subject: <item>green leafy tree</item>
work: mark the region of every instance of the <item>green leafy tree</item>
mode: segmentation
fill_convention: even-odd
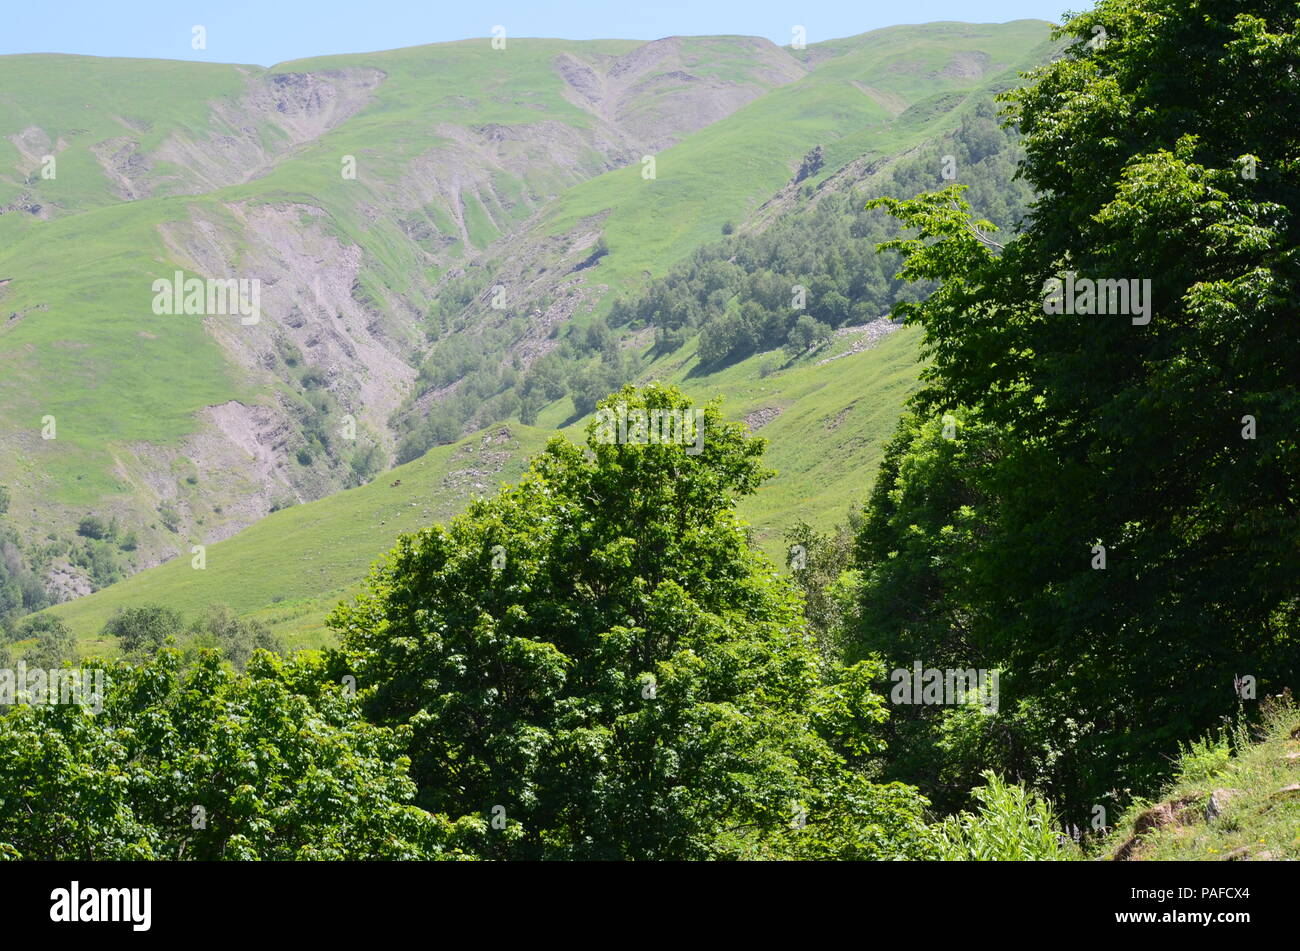
[[[791,356],[797,356],[809,349],[821,345],[830,339],[831,331],[828,326],[809,315],[803,313],[797,320],[788,335],[785,350]]]
[[[26,618],[20,626],[18,640],[34,639],[35,643],[23,657],[29,667],[58,668],[64,661],[76,659],[76,640],[71,630],[63,620],[53,615],[41,614]]]
[[[180,636],[185,625],[179,612],[158,604],[147,604],[137,607],[119,608],[102,629],[105,636],[117,638],[124,653],[132,657],[149,656],[161,649],[169,637]]]
[[[256,650],[265,650],[274,653],[284,653],[283,645],[270,629],[256,619],[240,619],[224,604],[209,605],[206,612],[192,622],[189,633],[196,646],[216,648],[238,670],[243,670],[248,661]]]
[[[43,860],[166,859],[426,859],[462,855],[456,841],[470,831],[410,805],[415,791],[401,753],[405,735],[367,724],[343,684],[323,682],[320,663],[304,659],[287,662],[261,652],[250,662],[248,674],[231,674],[215,651],[202,652],[191,667],[184,666],[179,651],[165,650],[142,666],[97,664],[106,687],[98,713],[73,703],[0,708],[0,856]]]
[[[819,650],[829,663],[837,663],[844,658],[847,645],[847,616],[853,613],[861,581],[860,573],[852,568],[855,529],[860,521],[860,513],[851,510],[848,523],[829,534],[820,533],[801,519],[785,533],[786,561],[791,577],[803,596],[805,617],[818,642]]]
[[[556,437],[522,480],[450,522],[406,537],[372,573],[365,594],[336,610],[329,623],[342,639],[337,671],[354,674],[375,722],[410,726],[412,769],[424,807],[438,814],[488,823],[476,847],[485,856],[508,858],[890,857],[917,854],[923,846],[922,800],[907,786],[876,786],[866,777],[882,747],[876,734],[887,710],[870,685],[882,672],[868,662],[824,676],[795,591],[771,563],[747,545],[733,506],[769,475],[761,464],[762,443],[710,406],[704,409],[702,446],[611,440],[598,418],[588,426],[586,449]],[[694,407],[675,390],[656,386],[640,391],[628,387],[601,403],[609,410],[691,412]]]
[[[914,232],[885,246],[906,256],[902,277],[937,289],[925,300],[896,309],[924,329],[926,386],[913,403],[917,416],[931,421],[952,407],[968,407],[991,433],[984,452],[967,452],[960,472],[934,457],[933,484],[912,487],[914,505],[935,497],[949,512],[933,511],[917,539],[904,516],[876,546],[864,570],[892,573],[908,595],[921,599],[917,622],[931,646],[960,637],[1006,672],[1003,703],[1028,701],[1053,753],[1051,793],[1082,810],[1114,788],[1151,791],[1165,773],[1178,741],[1200,733],[1234,708],[1233,674],[1251,672],[1265,690],[1297,683],[1300,451],[1291,422],[1300,412],[1293,302],[1300,293],[1297,259],[1300,129],[1290,118],[1298,48],[1294,4],[1264,0],[1232,6],[1186,0],[1105,0],[1063,28],[1073,45],[1007,99],[1027,152],[1021,175],[1040,195],[1024,232],[1005,238],[971,215],[959,185],[909,201],[879,200]],[[1106,314],[1053,306],[1054,279],[1124,280],[1128,306],[1114,292]],[[909,580],[879,564],[882,554],[912,546]],[[987,501],[969,520],[959,505],[963,494]],[[864,633],[863,651],[877,647],[880,625]],[[915,445],[922,458],[935,448],[923,439]]]
[[[89,515],[82,518],[78,525],[78,534],[87,538],[98,540],[110,539],[116,532],[115,525],[96,515]]]

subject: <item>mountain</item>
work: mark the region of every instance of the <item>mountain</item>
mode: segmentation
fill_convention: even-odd
[[[213,597],[254,612],[306,598],[312,619],[402,529],[454,512],[467,495],[446,481],[467,468],[455,456],[495,433],[509,432],[482,488],[511,475],[551,429],[581,425],[575,382],[602,365],[623,379],[669,379],[762,427],[778,477],[748,511],[760,540],[775,553],[782,529],[802,519],[825,527],[861,497],[915,374],[915,337],[864,317],[814,353],[701,364],[694,326],[678,349],[659,350],[645,321],[615,327],[602,364],[574,341],[724,235],[761,235],[832,201],[865,201],[881,178],[953,134],[976,108],[1052,52],[1044,22],[897,27],[793,50],[748,37],[670,38],[653,42],[516,40],[496,51],[487,39],[262,67],[47,56],[0,57],[0,438],[0,484],[9,488],[7,561],[22,561],[61,599],[106,586],[105,592],[58,608],[86,635],[112,604],[173,592],[183,605]],[[155,284],[181,276],[258,281],[257,323],[242,315],[155,314]],[[316,578],[295,559],[330,550],[339,567]],[[212,545],[203,583],[187,565],[193,544]],[[182,557],[122,583],[122,577]]]

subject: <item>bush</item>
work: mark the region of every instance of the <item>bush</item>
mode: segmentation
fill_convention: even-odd
[[[241,619],[235,616],[229,607],[223,604],[214,604],[209,606],[204,615],[194,621],[189,630],[196,646],[214,648],[238,670],[242,671],[255,650],[264,650],[274,653],[284,653],[284,645],[261,621]]]
[[[917,856],[923,841],[922,800],[911,787],[872,783],[886,706],[870,685],[884,671],[870,663],[825,670],[800,613],[800,596],[765,557],[749,547],[734,511],[735,500],[752,493],[769,474],[761,465],[762,443],[711,405],[704,410],[702,452],[689,443],[618,443],[602,439],[599,417],[588,426],[586,448],[555,437],[520,484],[472,504],[463,516],[401,539],[356,600],[337,609],[328,622],[341,638],[336,670],[358,678],[370,717],[385,725],[411,724],[412,772],[425,808],[467,821],[501,820],[474,845],[485,857],[534,859],[869,858]],[[637,411],[694,412],[678,391],[655,386],[639,391],[628,386],[601,403]]]
[[[201,654],[187,670],[178,651],[166,650],[142,666],[95,664],[103,673],[102,709],[92,717],[72,703],[0,708],[0,856],[39,860],[247,860],[430,859],[455,855],[456,827],[409,804],[414,792],[401,751],[404,733],[370,726],[360,718],[358,706],[339,684],[322,682],[319,663],[259,655],[246,675],[230,674],[215,653]]]
[[[180,527],[180,516],[178,511],[168,502],[161,502],[158,507],[158,513],[161,521],[168,530],[174,533],[178,532]]]
[[[60,618],[46,614],[30,616],[19,627],[18,640],[35,639],[36,643],[24,656],[24,660],[30,668],[57,668],[66,660],[75,660],[76,640],[69,627]]]
[[[965,812],[947,818],[935,828],[935,857],[947,861],[998,861],[1057,860],[1078,858],[1078,850],[1059,832],[1051,806],[1023,786],[1008,784],[991,771],[985,773],[986,785],[971,792],[980,805],[976,813]]]
[[[169,608],[155,604],[147,604],[139,607],[118,609],[102,630],[104,635],[117,638],[124,653],[130,656],[149,656],[161,649],[169,638],[181,634],[184,621],[179,613]]]
[[[110,538],[115,533],[114,526],[97,515],[90,515],[81,519],[78,525],[77,534],[87,538],[97,540],[104,540]]]
[[[1232,745],[1226,732],[1222,731],[1216,736],[1207,736],[1203,740],[1193,741],[1181,749],[1175,781],[1175,785],[1198,782],[1213,777],[1228,767],[1232,754]]]

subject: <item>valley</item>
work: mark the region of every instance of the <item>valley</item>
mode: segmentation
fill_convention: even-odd
[[[605,332],[603,357],[582,345],[618,302],[632,300],[692,254],[729,234],[756,234],[833,196],[871,197],[871,180],[946,134],[1047,51],[1045,25],[1024,21],[996,26],[945,24],[889,29],[794,50],[746,37],[670,38],[649,43],[510,40],[506,50],[468,42],[259,67],[26,56],[0,59],[7,97],[0,105],[0,206],[0,272],[11,276],[0,297],[9,318],[0,327],[0,482],[12,495],[7,516],[26,565],[62,596],[112,587],[114,581],[165,563],[173,576],[193,544],[217,545],[281,511],[384,480],[387,470],[504,425],[518,432],[576,427],[591,403],[574,392],[651,379],[671,380],[763,421],[775,454],[792,462],[754,510],[756,533],[774,553],[783,530],[800,519],[828,527],[860,499],[883,438],[911,383],[901,336],[882,357],[864,352],[819,368],[801,357],[775,377],[762,359],[700,364],[691,342],[666,354],[640,320]],[[74,527],[87,516],[113,520],[132,536],[130,549],[89,551]],[[159,309],[156,283],[176,272],[210,291]],[[454,512],[454,496],[431,484],[421,511]],[[228,286],[246,288],[233,307],[207,308],[206,299]],[[47,415],[58,420],[58,439],[40,440],[36,424]],[[835,448],[818,459],[812,434],[835,432]],[[816,350],[817,361],[854,349],[839,338]],[[72,619],[103,614],[71,603],[57,610]],[[388,547],[393,533],[376,532],[366,560]],[[24,104],[23,90],[40,90],[41,105]],[[68,270],[66,247],[76,241],[76,269]]]

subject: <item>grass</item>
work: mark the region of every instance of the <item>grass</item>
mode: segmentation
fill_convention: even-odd
[[[492,50],[486,39],[285,63],[266,71],[262,67],[54,55],[0,56],[0,206],[25,195],[54,215],[49,221],[22,212],[0,213],[0,278],[13,278],[0,292],[0,479],[15,495],[10,518],[29,537],[51,524],[67,526],[92,508],[142,526],[144,550],[154,551],[166,537],[150,527],[157,493],[147,487],[157,448],[173,449],[200,430],[199,410],[235,399],[253,403],[277,381],[239,367],[195,317],[159,318],[151,313],[152,280],[176,269],[158,231],[164,223],[208,222],[240,249],[243,235],[229,208],[242,204],[302,202],[326,210],[320,225],[347,244],[366,249],[358,281],[376,294],[384,333],[416,351],[424,329],[398,318],[390,294],[420,307],[439,271],[398,226],[398,213],[375,215],[373,209],[391,207],[393,189],[409,188],[413,162],[451,141],[449,129],[551,123],[562,140],[574,140],[596,120],[569,99],[555,60],[561,53],[592,61],[622,55],[642,45],[637,41],[510,40],[506,50]],[[140,154],[151,155],[173,136],[197,143],[228,131],[213,114],[214,105],[239,101],[253,80],[284,72],[378,69],[385,77],[362,110],[312,141],[290,149],[282,132],[263,122],[256,137],[273,160],[267,168],[229,168],[232,182],[253,171],[249,181],[182,197],[172,193],[197,187],[186,171],[155,159],[156,197],[124,201],[94,154],[95,146],[119,139],[138,143]],[[464,221],[469,247],[456,237],[442,264],[490,243],[551,198],[605,168],[605,158],[589,146],[567,165],[542,151],[512,156],[521,172],[494,171],[487,185],[428,195],[423,210],[445,235]],[[771,86],[762,65],[725,37],[683,39],[682,54],[737,82]],[[58,163],[56,177],[47,181],[7,136],[34,127],[48,135]],[[243,487],[208,488],[213,506],[236,499]],[[342,179],[339,160],[346,154],[358,158],[357,180]],[[57,440],[39,438],[45,416],[56,418]]]
[[[206,568],[194,570],[189,553],[90,595],[52,608],[78,635],[82,652],[96,656],[114,653],[117,645],[98,637],[103,625],[117,608],[149,602],[163,603],[190,618],[213,603],[227,603],[237,615],[257,617],[268,623],[294,647],[319,646],[327,641],[321,623],[333,604],[361,581],[373,561],[390,548],[400,534],[452,516],[474,495],[494,492],[501,481],[511,481],[521,476],[526,458],[543,447],[545,432],[512,425],[508,443],[484,446],[481,434],[431,451],[428,455],[385,473],[370,484],[276,512],[231,538],[206,547]]]
[[[157,233],[158,224],[183,210],[170,198],[99,209],[49,222],[17,246],[0,249],[0,273],[13,279],[3,303],[7,313],[26,314],[0,327],[0,397],[5,428],[24,450],[22,456],[41,473],[35,484],[17,479],[25,497],[47,503],[83,507],[111,494],[129,491],[114,464],[114,455],[137,443],[171,446],[193,429],[195,414],[205,406],[247,395],[239,377],[198,317],[154,315],[151,281],[172,271]],[[39,439],[42,417],[55,416],[56,439]]]
[[[1127,852],[1128,859],[1152,860],[1219,861],[1300,859],[1300,714],[1288,698],[1264,700],[1262,722],[1254,732],[1241,725],[1232,736],[1225,734],[1192,745],[1180,758],[1175,779],[1156,802],[1142,800],[1132,804],[1097,850],[1099,857],[1108,858]],[[1217,813],[1207,817],[1206,808],[1213,794]]]
[[[553,234],[607,210],[604,227],[610,250],[587,279],[627,293],[719,235],[723,221],[740,221],[785,185],[812,144],[824,145],[827,163],[813,184],[860,154],[896,155],[948,130],[966,103],[1040,58],[1047,25],[1037,20],[998,25],[939,24],[884,30],[791,51],[811,66],[805,78],[780,86],[730,37],[681,39],[681,61],[718,79],[767,86],[753,102],[658,154],[656,180],[642,180],[640,163],[601,175],[601,156],[582,152],[566,167],[541,156],[515,155],[525,172],[492,171],[490,185],[427,195],[423,212],[451,241],[434,263],[405,235],[394,214],[372,214],[410,183],[412,164],[449,141],[450,128],[549,122],[578,135],[596,120],[570,100],[554,62],[562,53],[593,61],[637,48],[633,41],[510,40],[504,52],[475,41],[281,64],[273,68],[56,57],[0,57],[0,123],[38,126],[67,141],[55,182],[27,184],[12,172],[18,151],[0,138],[0,198],[28,190],[57,210],[53,221],[0,214],[0,271],[3,312],[26,315],[0,324],[0,441],[12,449],[0,456],[0,481],[13,490],[12,519],[31,535],[97,510],[141,526],[146,551],[161,539],[182,556],[86,598],[57,607],[92,653],[110,652],[97,633],[116,606],[159,600],[192,615],[214,601],[265,620],[298,647],[323,643],[322,618],[399,534],[456,512],[469,495],[444,483],[463,463],[454,456],[473,440],[439,449],[364,486],[276,514],[208,550],[205,571],[189,568],[188,542],[157,528],[152,447],[177,449],[198,429],[201,408],[234,399],[255,403],[285,381],[236,366],[197,319],[152,315],[150,282],[175,268],[159,235],[160,223],[211,222],[242,248],[232,206],[299,201],[325,210],[318,224],[346,244],[365,248],[358,282],[378,303],[383,331],[415,352],[423,330],[386,307],[394,296],[423,301],[440,273],[542,209],[536,233]],[[698,367],[692,343],[656,361],[644,376],[677,384],[700,401],[720,394],[731,418],[776,414],[761,430],[776,477],[741,508],[762,548],[780,561],[783,531],[800,519],[827,530],[864,498],[904,400],[915,384],[916,334],[903,329],[866,351],[818,366],[848,340],[770,370],[773,355],[759,355],[720,370]],[[367,106],[335,128],[291,150],[271,128],[261,134],[273,162],[251,180],[200,194],[119,201],[89,148],[106,137],[131,137],[147,151],[173,134],[199,140],[212,133],[210,103],[240,96],[248,79],[276,73],[374,68],[385,74]],[[498,478],[513,478],[552,429],[577,429],[567,397],[543,412],[535,430],[510,423],[516,441]],[[198,475],[193,511],[208,512],[252,488]],[[57,81],[50,111],[35,90],[56,67],[73,78]],[[652,85],[630,109],[651,113],[663,106]],[[355,182],[338,174],[343,154],[358,158]],[[44,415],[58,420],[58,440],[38,438]],[[973,57],[987,68],[978,75],[949,68]]]
[[[1045,49],[1046,23],[1024,20],[1000,25],[940,24],[886,29],[810,47],[804,52],[816,68],[800,80],[777,88],[655,157],[655,179],[646,180],[639,163],[601,175],[567,191],[546,215],[544,227],[552,234],[567,232],[589,217],[609,211],[603,227],[610,251],[593,272],[592,280],[624,288],[636,286],[647,274],[657,276],[701,244],[716,239],[724,222],[744,217],[790,181],[799,161],[815,143],[826,147],[824,170],[808,180],[812,185],[861,154],[894,155],[956,126],[959,104],[969,98],[986,95],[990,87],[1004,85],[1016,70],[1041,61]],[[943,112],[915,111],[896,116],[864,88],[909,106],[935,95],[953,94],[952,106]],[[943,74],[955,56],[988,55],[991,71],[979,77]]]
[[[330,642],[322,621],[336,602],[356,590],[371,563],[391,548],[398,535],[451,517],[475,494],[491,494],[501,483],[516,480],[553,430],[507,422],[510,441],[485,447],[480,433],[384,473],[370,484],[276,512],[228,540],[207,546],[205,569],[194,570],[188,553],[85,597],[48,609],[72,627],[82,652],[97,656],[115,653],[116,644],[99,636],[105,623],[117,608],[157,601],[192,617],[212,603],[227,603],[237,615],[264,620],[293,647],[318,647]],[[878,459],[916,375],[916,332],[904,328],[870,349],[817,366],[833,349],[807,355],[763,379],[757,370],[763,358],[755,357],[710,376],[690,377],[691,354],[665,358],[646,375],[677,384],[698,401],[722,395],[724,414],[738,419],[771,405],[784,411],[759,432],[770,438],[766,463],[779,474],[740,506],[741,515],[753,524],[756,542],[782,564],[783,531],[802,518],[822,530],[843,519],[850,505],[860,502],[870,488]],[[586,419],[570,423],[562,432],[571,439],[580,440]],[[501,466],[487,477],[481,470]]]
[[[783,532],[801,518],[820,531],[844,521],[851,506],[860,505],[871,487],[885,445],[893,433],[905,400],[916,387],[919,332],[906,327],[884,338],[870,349],[817,365],[845,348],[852,338],[790,362],[785,368],[763,378],[758,370],[772,354],[759,354],[711,375],[695,377],[695,357],[661,377],[679,386],[698,401],[722,396],[727,414],[739,420],[766,409],[780,412],[757,432],[769,442],[764,461],[778,473],[755,497],[742,501],[739,513],[755,527],[755,542],[783,565]],[[657,367],[652,367],[647,377],[658,376]]]

